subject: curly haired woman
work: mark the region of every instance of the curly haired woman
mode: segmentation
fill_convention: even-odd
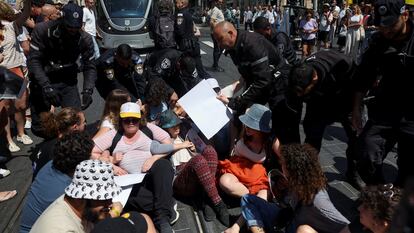
[[[288,183],[288,194],[285,200],[289,199],[288,204],[294,211],[294,215],[293,219],[286,228],[286,232],[308,232],[307,230],[312,228],[319,232],[340,232],[349,222],[333,205],[326,190],[326,180],[318,160],[317,151],[308,145],[292,144],[290,145],[282,146],[279,161],[284,175],[287,179]],[[244,195],[241,202],[242,214],[247,221],[248,228],[253,232],[272,232],[277,221],[282,209],[278,204],[268,202],[253,195]]]
[[[402,196],[402,192],[399,188],[395,187],[391,184],[383,184],[385,185],[371,186],[367,187],[361,192],[360,201],[361,203],[358,209],[360,213],[359,222],[366,228],[370,231],[374,233],[397,232],[395,231],[389,231],[390,225],[392,221],[398,205],[400,202]],[[341,233],[348,233],[352,232],[355,225],[353,221],[352,223],[342,230]]]

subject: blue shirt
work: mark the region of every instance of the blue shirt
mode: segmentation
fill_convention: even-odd
[[[54,161],[49,161],[39,172],[31,186],[30,190],[28,194],[24,208],[23,208],[20,226],[20,233],[28,233],[36,221],[46,208],[60,196],[64,193],[64,189],[70,184],[72,179],[67,175],[52,167],[52,162]]]

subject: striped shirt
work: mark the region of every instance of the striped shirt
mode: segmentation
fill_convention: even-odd
[[[146,135],[141,131],[136,132],[140,134],[136,141],[132,143],[126,143],[123,136],[114,149],[113,153],[119,152],[123,154],[123,158],[118,165],[129,173],[131,174],[136,173],[140,173],[144,162],[152,156],[150,152],[150,148],[152,140]],[[95,145],[98,148],[102,151],[109,149],[112,144],[112,141],[116,134],[116,130],[112,129],[98,138],[94,139]],[[160,142],[170,138],[167,132],[155,125],[148,122],[147,127],[152,131],[154,139]]]

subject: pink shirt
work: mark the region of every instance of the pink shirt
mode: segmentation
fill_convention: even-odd
[[[150,152],[151,139],[147,136],[141,131],[138,131],[139,136],[136,141],[131,144],[127,144],[124,140],[124,135],[121,139],[117,144],[113,152],[113,153],[120,152],[124,155],[123,159],[121,161],[118,165],[129,173],[141,173],[141,169],[145,161],[153,155]],[[117,131],[113,129],[104,134],[98,138],[94,139],[95,145],[98,148],[102,151],[109,149],[112,144],[112,141],[115,136]],[[154,139],[160,142],[170,138],[169,134],[165,131],[154,124],[148,123],[147,127],[152,131]]]

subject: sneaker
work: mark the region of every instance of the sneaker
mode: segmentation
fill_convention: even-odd
[[[13,153],[14,152],[20,151],[20,147],[18,147],[14,142],[10,142],[8,147],[9,151]]]
[[[230,216],[227,207],[223,201],[222,201],[213,207],[213,209],[216,214],[217,219],[225,226],[228,227],[230,227]]]
[[[175,205],[174,203],[172,214],[170,218],[170,225],[172,225],[176,223],[179,218],[179,214],[178,209],[177,211],[178,205],[176,201],[175,200]]]
[[[156,227],[159,233],[175,233],[175,232],[172,228],[170,224],[167,223],[169,222],[165,222],[163,223],[162,223],[157,226]]]
[[[31,129],[31,121],[27,120],[26,121],[24,127],[26,129]]]
[[[204,204],[203,208],[203,212],[204,220],[208,222],[209,222],[213,221],[216,217],[215,211],[213,209],[209,204],[205,203],[202,204]]]
[[[6,169],[1,169],[0,167],[0,178],[3,178],[9,175],[10,173],[10,171]]]
[[[22,137],[18,136],[16,137],[17,141],[23,143],[24,145],[28,145],[33,143],[32,139],[27,135],[23,134],[25,135],[20,136]]]

